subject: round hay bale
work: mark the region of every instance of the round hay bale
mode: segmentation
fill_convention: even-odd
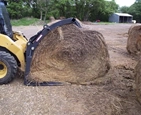
[[[58,18],[61,20],[66,19],[66,17],[62,16]]]
[[[141,104],[141,59],[140,59],[136,67],[135,68],[135,78],[136,90],[136,94],[139,101]]]
[[[79,28],[72,24],[68,24],[70,25],[65,25],[56,29],[55,29],[48,34],[41,42],[35,51],[34,54],[32,61],[30,75],[30,79],[40,82],[41,81],[56,81],[73,83],[78,84],[85,84],[89,82],[93,82],[96,78],[101,77],[103,77],[108,71],[110,67],[109,60],[109,54],[107,49],[107,45],[105,43],[104,36],[103,38],[102,34],[96,31],[92,31],[81,28]]]
[[[132,29],[135,25],[131,25],[128,31],[128,35],[130,33]]]
[[[134,25],[130,27],[128,31],[128,36],[129,34],[128,38],[127,43],[127,51],[131,54],[136,54],[140,53],[141,49],[141,25]]]
[[[52,22],[55,21],[55,18],[52,16],[51,15],[49,19],[51,23]]]

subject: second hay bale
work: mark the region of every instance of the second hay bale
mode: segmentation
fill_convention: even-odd
[[[139,102],[141,103],[141,58],[135,68],[135,78],[136,90],[136,94]]]
[[[70,25],[65,25],[56,29],[55,29],[48,34],[41,42],[35,51],[32,61],[31,67],[30,78],[31,80],[40,81],[38,82],[47,81],[57,81],[73,83],[79,84],[83,84],[93,82],[96,78],[101,77],[103,77],[108,71],[110,67],[109,56],[106,44],[104,38],[101,33],[100,33],[96,31],[92,31],[81,28],[79,28],[72,24],[68,24]]]
[[[141,25],[133,25],[129,28],[128,33],[129,37],[128,35],[127,45],[127,51],[131,54],[136,54],[140,53],[141,49]]]

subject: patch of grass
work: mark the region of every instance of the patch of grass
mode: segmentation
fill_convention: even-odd
[[[97,22],[97,24],[104,24],[105,25],[114,24],[116,23],[110,22]]]
[[[27,26],[32,25],[38,22],[40,20],[36,18],[21,18],[23,19],[15,20],[11,20],[12,27],[13,26]]]

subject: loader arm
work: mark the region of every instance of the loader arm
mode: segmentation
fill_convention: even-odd
[[[38,46],[38,45],[47,34],[54,29],[61,26],[68,24],[74,24],[79,27],[81,27],[79,23],[76,19],[72,18],[67,18],[69,19],[65,19],[55,23],[49,26],[47,25],[44,26],[43,30],[42,30],[35,35],[36,36],[31,37],[28,43],[27,42],[26,57],[26,65],[24,77],[24,84],[30,86],[49,86],[60,85],[63,83],[59,82],[55,82],[49,81],[51,82],[45,82],[39,83],[28,81],[28,77],[30,70],[31,63],[34,52]]]

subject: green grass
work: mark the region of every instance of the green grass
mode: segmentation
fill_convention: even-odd
[[[13,26],[27,26],[32,25],[38,22],[39,20],[40,19],[32,18],[21,18],[23,19],[15,20],[11,20],[12,27]]]
[[[105,25],[114,24],[116,23],[108,22],[99,22],[96,24],[104,24]]]

